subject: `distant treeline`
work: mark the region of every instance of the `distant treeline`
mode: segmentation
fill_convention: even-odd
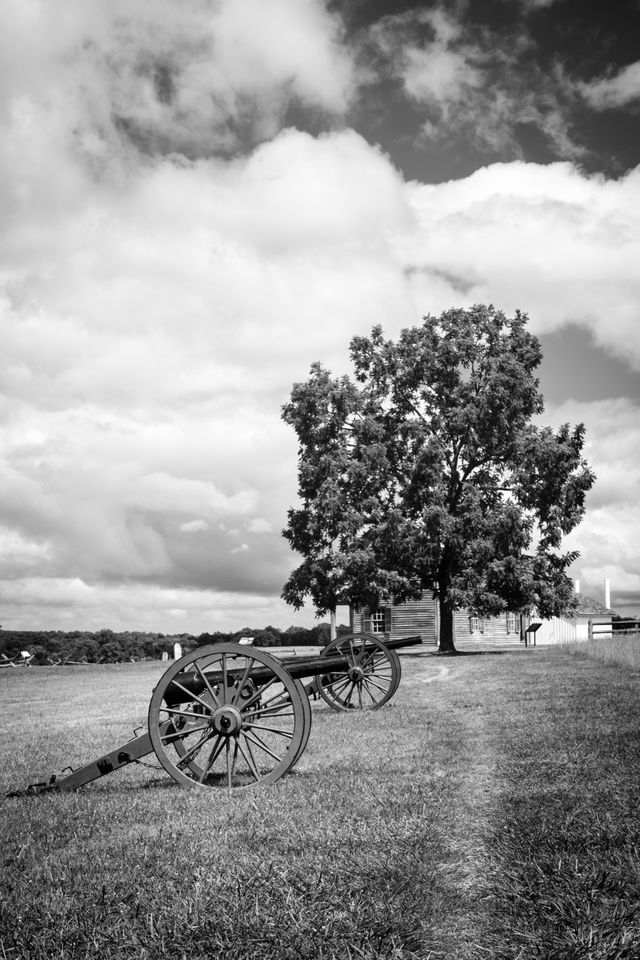
[[[330,626],[326,622],[311,628],[290,627],[284,631],[272,626],[259,629],[247,627],[235,632],[203,633],[199,635],[150,633],[131,631],[118,633],[106,628],[96,632],[80,631],[17,631],[0,629],[0,658],[12,659],[26,650],[32,655],[34,664],[120,662],[145,660],[160,660],[165,652],[172,658],[175,643],[179,643],[184,654],[203,644],[228,641],[237,643],[241,638],[253,638],[254,645],[261,647],[323,645],[330,640]],[[338,633],[348,632],[348,627],[338,627]]]

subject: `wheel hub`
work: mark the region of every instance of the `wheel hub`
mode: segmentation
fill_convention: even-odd
[[[240,711],[230,705],[224,705],[215,710],[211,718],[210,725],[220,734],[224,736],[232,736],[242,728],[242,717]]]
[[[364,671],[361,667],[357,666],[353,666],[349,668],[348,673],[349,679],[353,682],[357,682],[362,680],[365,676]]]

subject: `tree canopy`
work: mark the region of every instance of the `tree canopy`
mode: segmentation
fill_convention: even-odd
[[[578,554],[561,550],[562,538],[579,523],[594,476],[582,457],[584,426],[564,424],[556,431],[535,421],[544,409],[536,372],[542,357],[540,341],[526,329],[528,317],[518,310],[511,319],[492,306],[479,305],[425,317],[422,325],[403,330],[396,342],[385,339],[379,326],[368,336],[353,337],[350,350],[354,376],[334,377],[316,362],[307,381],[295,384],[282,418],[295,429],[299,441],[298,486],[300,505],[290,508],[284,536],[303,559],[284,585],[283,598],[297,609],[310,597],[320,615],[345,602],[376,609],[383,604],[418,599],[425,588],[433,591],[440,603],[440,650],[453,652],[453,610],[463,607],[483,617],[535,607],[541,616],[559,615],[572,607],[573,588],[566,571]]]

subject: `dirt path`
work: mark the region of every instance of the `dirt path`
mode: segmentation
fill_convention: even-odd
[[[477,907],[490,893],[486,875],[490,859],[487,842],[502,786],[498,765],[498,750],[491,714],[491,691],[494,681],[489,679],[487,696],[483,695],[477,676],[480,658],[454,658],[446,663],[422,662],[407,670],[402,682],[424,690],[435,715],[434,724],[438,731],[438,742],[433,745],[433,763],[447,770],[450,777],[450,806],[444,817],[438,812],[438,826],[442,833],[443,859],[436,865],[444,897],[455,905],[453,913],[437,931],[435,939],[442,944],[442,952],[434,956],[459,960],[476,960],[488,954],[476,952],[485,940],[485,913]]]

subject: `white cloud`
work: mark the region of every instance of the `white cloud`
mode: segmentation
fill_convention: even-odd
[[[462,31],[459,24],[440,10],[423,12],[421,19],[430,23],[434,32],[434,39],[423,46],[407,46],[402,51],[401,75],[407,93],[416,100],[435,103],[447,116],[454,104],[458,104],[472,90],[479,87],[483,80],[483,73],[478,64],[484,59],[477,48],[455,45]]]
[[[249,547],[247,543],[243,543],[237,547],[233,548],[229,553],[233,554],[241,553],[249,551]]]
[[[17,536],[42,544],[42,558],[30,557],[27,571],[53,577],[88,577],[92,582],[155,578],[165,584],[277,594],[291,566],[290,550],[278,534],[295,493],[295,440],[279,421],[279,411],[294,379],[304,377],[316,357],[345,365],[350,335],[392,315],[407,315],[404,281],[391,252],[392,237],[412,222],[401,179],[384,156],[351,131],[317,139],[287,130],[244,160],[178,163],[168,160],[134,175],[116,190],[96,187],[86,208],[73,207],[49,227],[29,203],[23,204],[23,219],[4,237],[4,264],[10,264],[3,307],[4,384],[12,415],[0,428],[6,453],[6,489],[0,512]]]
[[[275,134],[288,104],[294,99],[339,115],[347,108],[354,86],[352,62],[342,41],[340,20],[329,12],[321,0],[199,0],[179,6],[169,0],[151,0],[141,5],[122,0],[70,0],[62,7],[35,0],[25,3],[8,0],[2,17],[0,95],[4,92],[4,110],[30,112],[43,130],[54,157],[62,142],[93,169],[103,171],[127,140],[152,153],[185,150],[191,155],[217,149],[233,149],[247,136],[254,140]]]
[[[153,632],[172,633],[176,628],[175,617],[180,617],[179,631],[197,634],[219,630],[235,630],[269,624],[312,626],[315,621],[311,610],[297,614],[276,597],[202,589],[165,588],[154,585],[90,584],[76,578],[63,579],[32,577],[9,583],[0,581],[0,599],[5,630],[15,625],[33,629],[44,628],[66,630],[84,629],[93,631],[108,628],[116,631],[132,629]],[[38,612],[39,621],[34,622],[33,610]]]
[[[403,245],[402,256],[408,264],[415,302],[434,312],[457,303],[492,302],[509,311],[519,306],[530,314],[534,332],[547,332],[572,320],[590,329],[599,345],[640,368],[640,329],[637,320],[640,297],[640,279],[634,265],[640,261],[640,168],[613,182],[599,176],[587,176],[568,163],[540,165],[515,162],[482,168],[464,180],[429,186],[413,183],[408,189],[419,226]]]
[[[206,521],[199,519],[194,519],[180,524],[180,529],[182,532],[195,533],[202,532],[210,529],[209,525]]]
[[[289,130],[244,161],[161,164],[114,194],[95,193],[99,217],[72,210],[59,229],[38,229],[35,251],[23,242],[19,265],[5,289],[5,320],[1,334],[5,356],[5,412],[0,428],[5,453],[2,516],[7,532],[3,554],[5,575],[59,580],[86,578],[95,584],[154,580],[166,591],[185,588],[242,595],[276,597],[295,559],[279,534],[295,495],[295,438],[278,418],[293,381],[305,377],[312,360],[321,359],[336,371],[346,368],[349,337],[380,322],[391,337],[425,313],[479,301],[529,310],[533,329],[544,333],[571,321],[590,327],[601,345],[629,361],[640,358],[637,326],[638,174],[613,182],[583,175],[569,164],[541,166],[513,163],[484,168],[465,180],[434,186],[404,184],[385,158],[352,132],[317,139]],[[606,497],[631,496],[638,472],[632,455],[620,470],[601,429],[596,442],[604,451],[594,509],[606,508]],[[581,549],[587,563],[596,548],[588,538]],[[320,200],[313,193],[318,179],[323,180]]]
[[[534,42],[529,31],[521,25],[499,34],[465,18],[463,5],[456,8],[442,4],[428,9],[415,7],[403,13],[385,17],[371,28],[369,38],[376,68],[367,79],[375,83],[381,71],[399,80],[416,113],[422,112],[418,141],[456,143],[460,152],[466,153],[470,145],[483,152],[498,152],[509,159],[523,157],[520,127],[535,130],[540,143],[546,142],[559,157],[578,158],[585,152],[572,138],[569,126],[569,109],[575,96],[573,85],[558,65],[542,72],[531,54]]]
[[[174,476],[167,473],[156,472],[134,478],[125,492],[125,505],[148,510],[168,513],[208,515],[212,518],[229,515],[250,513],[255,509],[257,498],[256,490],[242,490],[230,496],[225,495],[211,482]]]
[[[185,628],[195,631],[295,619],[276,598],[294,560],[280,533],[296,489],[296,437],[280,421],[280,406],[315,359],[345,371],[350,337],[381,323],[390,337],[423,314],[480,300],[528,310],[538,333],[574,321],[590,328],[603,348],[640,364],[638,332],[639,173],[615,182],[587,177],[570,165],[497,164],[458,182],[429,186],[405,183],[384,154],[349,129],[317,137],[289,128],[245,153],[223,158],[229,129],[236,148],[242,138],[237,127],[252,96],[267,124],[274,124],[292,95],[339,115],[348,101],[353,78],[336,19],[320,2],[193,3],[186,13],[164,0],[142,5],[86,0],[57,9],[33,0],[8,5],[0,96],[0,205],[4,228],[0,241],[1,471],[0,552],[6,625],[161,628],[174,610],[186,610]],[[616,497],[629,496],[638,471],[631,458],[620,477],[604,465],[600,509],[621,509]],[[459,25],[443,16],[431,25],[441,49],[456,54]],[[414,84],[428,80],[418,57]],[[239,10],[256,14],[245,32]],[[617,463],[600,430],[597,441]],[[193,159],[168,152],[181,145]],[[209,64],[214,46],[221,59]]]
[[[479,87],[483,78],[482,63],[485,58],[477,46],[464,42],[463,24],[449,12],[435,8],[430,10],[412,10],[402,14],[386,17],[372,28],[371,37],[375,47],[387,57],[391,71],[401,79],[406,92],[413,100],[436,107],[445,119],[473,89]],[[422,33],[426,27],[430,35],[418,44],[413,38],[419,27]]]
[[[581,555],[574,565],[572,575],[581,582],[581,592],[603,601],[603,578],[611,578],[612,607],[623,609],[627,603],[634,608],[640,608],[640,544],[636,535],[640,525],[640,508],[638,504],[638,490],[640,486],[640,424],[637,405],[624,398],[594,402],[569,401],[545,412],[544,420],[555,427],[566,422],[573,424],[584,422],[586,429],[584,455],[596,474],[596,481],[587,498],[587,510],[581,524],[565,539],[566,548],[578,550]]]
[[[269,521],[261,517],[257,517],[250,520],[247,526],[248,530],[253,533],[269,533],[273,532],[273,527]]]
[[[597,80],[582,83],[577,86],[579,90],[590,104],[597,109],[606,109],[623,107],[640,101],[640,60],[623,67],[617,74]]]

